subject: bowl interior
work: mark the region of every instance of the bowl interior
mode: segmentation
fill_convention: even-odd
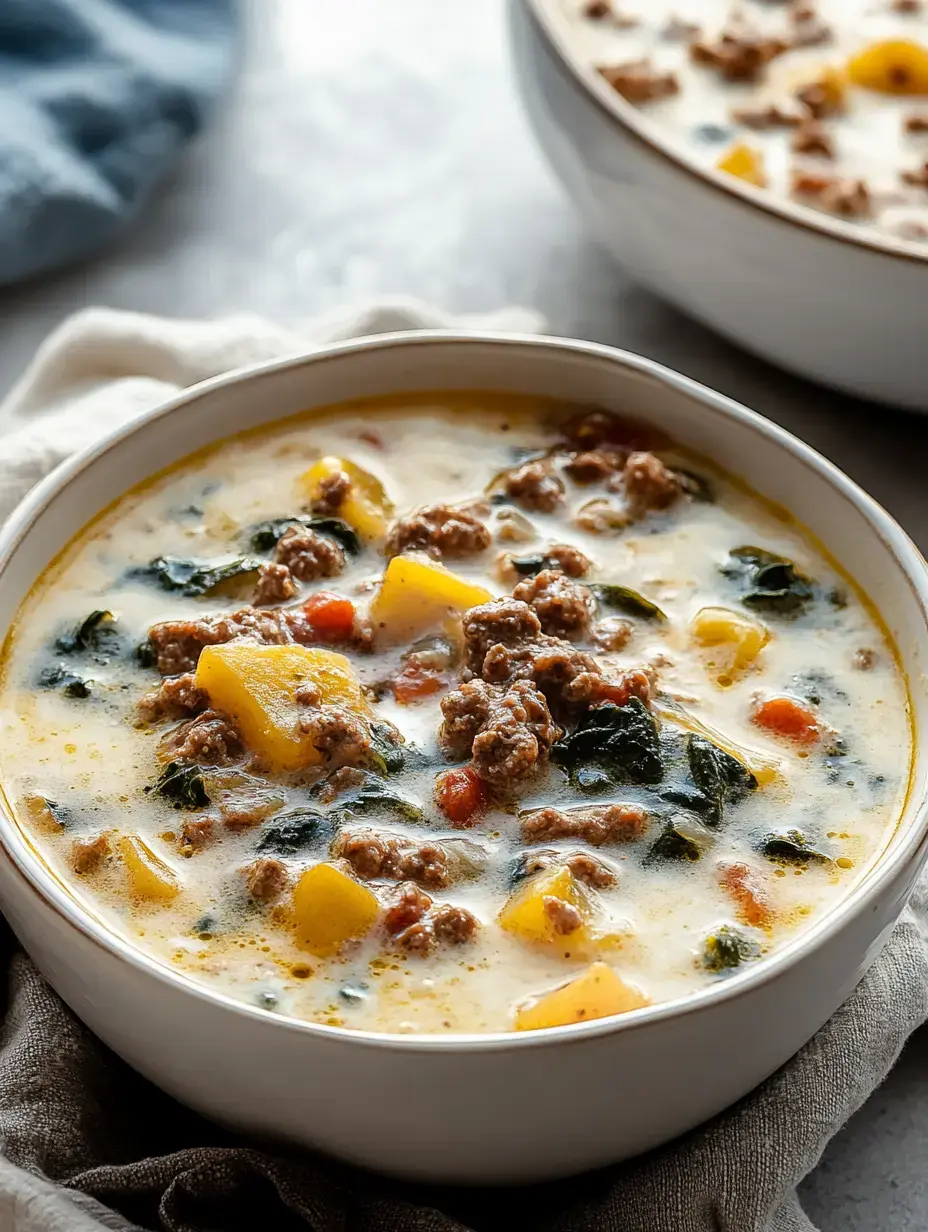
[[[695,383],[641,359],[598,345],[557,340],[432,334],[391,336],[338,346],[316,356],[303,356],[210,381],[151,413],[58,470],[35,490],[0,533],[0,634],[7,630],[37,577],[82,526],[130,487],[193,451],[233,434],[312,407],[390,392],[491,389],[599,405],[659,426],[683,445],[710,458],[786,509],[810,529],[877,605],[897,645],[909,682],[916,729],[928,721],[928,675],[923,671],[928,651],[928,568],[912,544],[886,513],[833,466],[776,426]],[[890,849],[863,880],[878,880],[900,861],[917,858],[925,844],[925,802],[928,760],[917,757],[906,808]],[[66,892],[38,860],[9,816],[0,811],[0,839],[33,885],[60,904]],[[861,885],[761,967],[768,969],[823,930],[836,925],[841,913],[863,905]],[[712,991],[686,999],[703,1001]],[[754,980],[753,971],[737,980]]]

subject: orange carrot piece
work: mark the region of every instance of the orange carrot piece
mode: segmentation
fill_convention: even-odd
[[[789,696],[777,696],[762,702],[755,710],[752,717],[754,723],[776,735],[803,744],[811,744],[819,739],[822,729],[814,711],[804,704]]]

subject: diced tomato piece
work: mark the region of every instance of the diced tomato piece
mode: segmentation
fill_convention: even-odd
[[[400,673],[389,683],[398,704],[407,705],[440,691],[446,683],[441,674],[412,662],[406,664]]]
[[[447,770],[438,776],[436,786],[436,797],[439,808],[455,827],[465,827],[471,824],[474,815],[487,804],[487,795],[485,785],[471,766]]]
[[[744,923],[753,927],[768,928],[773,921],[773,910],[767,889],[763,884],[758,871],[743,863],[733,863],[722,867],[720,871],[719,883],[736,907],[738,918]]]
[[[355,608],[350,600],[330,592],[320,591],[310,596],[303,605],[303,611],[308,625],[315,640],[331,643],[338,643],[348,641],[353,634],[355,622]]]
[[[820,737],[822,729],[815,713],[807,706],[793,698],[786,696],[777,696],[762,702],[755,710],[752,717],[755,724],[783,738],[790,739],[802,744],[812,744]]]

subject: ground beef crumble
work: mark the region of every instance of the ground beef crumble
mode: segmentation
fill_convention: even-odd
[[[471,941],[479,930],[480,924],[476,917],[464,908],[449,904],[442,904],[402,931],[395,937],[395,944],[408,953],[423,956],[431,952],[440,944],[460,945]]]
[[[200,817],[198,818],[188,818],[183,825],[181,835],[181,846],[182,850],[186,849],[185,854],[190,854],[205,847],[213,837],[215,830],[215,821],[209,817]]]
[[[789,48],[788,40],[768,36],[756,30],[743,20],[731,21],[714,42],[703,39],[694,40],[690,45],[690,56],[694,63],[702,64],[715,70],[725,80],[735,82],[754,82],[761,78],[770,62]]]
[[[802,171],[794,171],[790,189],[794,196],[807,199],[822,209],[845,217],[856,218],[868,217],[872,211],[872,199],[865,181],[858,179],[849,179],[838,176],[814,174]]]
[[[331,853],[334,858],[346,859],[356,876],[364,880],[384,879],[415,882],[431,889],[439,889],[448,886],[452,879],[446,852],[438,843],[423,842],[418,844],[412,840],[383,834],[371,829],[355,831],[341,831],[332,843]]]
[[[370,730],[366,722],[358,716],[341,707],[326,705],[312,710],[299,719],[299,729],[309,737],[314,747],[331,767],[336,768],[341,766],[364,767],[370,763],[372,747]]]
[[[583,918],[579,910],[571,904],[556,896],[551,895],[542,897],[542,908],[546,917],[550,922],[556,934],[566,936],[580,929],[583,923]]]
[[[526,877],[532,877],[541,872],[554,867],[567,867],[577,881],[596,889],[605,889],[616,885],[618,878],[611,868],[601,860],[587,853],[578,851],[565,853],[561,850],[551,848],[524,853],[521,863]]]
[[[84,875],[95,871],[109,854],[111,849],[111,841],[108,833],[104,832],[99,834],[76,839],[71,848],[71,865],[75,873]]]
[[[620,617],[613,616],[605,618],[597,623],[593,630],[593,639],[597,647],[606,652],[614,652],[623,649],[632,637],[634,630],[630,622]]]
[[[792,152],[809,156],[835,159],[835,147],[833,137],[822,124],[814,120],[806,120],[797,130],[793,136],[791,143]]]
[[[586,555],[573,545],[563,544],[553,544],[546,550],[545,554],[561,572],[572,578],[578,578],[586,575],[592,567],[592,562]]]
[[[345,562],[344,551],[335,541],[306,528],[294,526],[285,531],[276,545],[276,560],[279,565],[288,567],[291,574],[300,581],[307,582],[323,577],[331,577],[341,572]]]
[[[413,882],[408,881],[399,885],[384,915],[384,928],[389,935],[395,936],[411,926],[420,922],[432,906],[433,899]]]
[[[662,510],[667,508],[679,498],[683,491],[683,486],[678,475],[668,468],[655,454],[648,452],[635,452],[629,455],[622,473],[622,488],[628,506],[635,517],[641,517],[653,510]]]
[[[286,865],[280,860],[270,857],[261,857],[243,870],[246,888],[250,897],[259,902],[266,903],[272,902],[281,896],[290,880]]]
[[[205,709],[208,704],[207,693],[196,685],[194,673],[185,673],[179,676],[168,677],[163,680],[159,688],[143,696],[139,702],[138,707],[140,718],[146,722],[153,722],[163,718],[179,718],[195,714]]]
[[[563,501],[565,492],[564,484],[554,471],[553,464],[550,460],[533,460],[507,473],[502,480],[502,490],[506,496],[527,510],[548,513],[554,512]]]
[[[239,639],[247,639],[263,644],[283,644],[312,639],[300,610],[277,609],[261,610],[248,606],[230,614],[213,615],[189,620],[172,620],[157,624],[150,630],[149,643],[156,657],[157,666],[162,675],[171,676],[189,672],[195,668],[201,651],[205,646],[222,644]]]
[[[545,761],[551,746],[560,736],[561,730],[553,723],[545,697],[530,681],[520,680],[505,686],[492,686],[478,679],[464,684],[442,700],[444,720],[439,736],[443,748],[452,758],[472,755],[475,772],[490,785],[503,791],[514,782],[529,776]]]
[[[675,95],[680,91],[679,79],[675,73],[658,68],[649,58],[619,64],[598,66],[597,70],[609,86],[629,102],[638,105]]]
[[[564,464],[564,471],[576,484],[587,485],[604,482],[623,470],[628,455],[627,451],[611,448],[598,447],[593,449],[572,454]]]
[[[595,805],[568,811],[550,807],[532,811],[521,818],[522,837],[529,842],[548,842],[558,839],[579,839],[597,848],[606,844],[630,842],[642,836],[648,827],[649,819],[647,812],[637,804],[618,804]]]
[[[338,471],[330,475],[325,476],[319,483],[317,494],[312,501],[311,506],[313,512],[323,516],[337,516],[351,491],[352,486],[350,477],[343,471]]]
[[[225,715],[217,711],[209,709],[168,732],[160,743],[159,752],[164,759],[218,766],[231,764],[243,757],[244,749],[240,733],[231,720]]]
[[[438,504],[419,508],[407,517],[398,520],[392,527],[385,546],[385,553],[389,558],[407,551],[422,551],[436,557],[461,557],[479,553],[491,545],[491,535],[489,529],[479,518],[466,510]]]
[[[523,581],[516,586],[513,592],[514,599],[527,603],[535,612],[544,633],[570,640],[579,640],[589,633],[592,613],[592,603],[587,588],[577,585],[558,570],[543,570],[534,577]]]
[[[528,605],[515,599],[502,599],[472,608],[462,617],[466,651],[466,665],[475,675],[480,675],[488,652],[493,646],[514,647],[539,636],[542,632],[538,617]]]
[[[298,590],[290,570],[286,564],[264,562],[259,567],[253,600],[254,606],[267,606],[280,604],[294,597]]]

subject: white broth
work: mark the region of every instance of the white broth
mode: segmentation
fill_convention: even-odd
[[[269,1011],[359,1029],[400,1032],[494,1031],[578,1021],[697,991],[768,955],[846,893],[887,844],[907,793],[912,742],[906,688],[891,645],[867,602],[799,525],[711,466],[604,414],[498,394],[404,395],[329,408],[221,443],[133,490],[76,538],[28,596],[5,648],[0,715],[0,778],[17,819],[45,861],[82,904],[141,949],[195,981]]]

